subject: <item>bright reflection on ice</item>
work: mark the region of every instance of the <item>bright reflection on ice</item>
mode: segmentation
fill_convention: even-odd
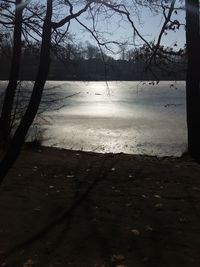
[[[40,108],[43,112],[42,114],[41,127],[44,131],[43,135],[43,144],[46,145],[68,148],[102,152],[121,152],[137,154],[145,154],[163,156],[171,155],[180,156],[186,149],[186,126],[185,103],[185,82],[177,82],[172,87],[171,82],[161,82],[157,85],[152,85],[135,82],[109,82],[109,89],[105,82],[70,82],[66,81],[58,82],[53,82],[47,82],[42,102]],[[25,84],[26,90],[31,87],[31,82]],[[2,81],[0,87],[4,87]],[[74,97],[66,98],[70,95]]]
[[[48,82],[46,88],[53,88],[45,90],[44,99],[48,97],[48,92],[55,93],[60,100],[62,108],[57,110],[53,105],[45,115],[49,123],[41,125],[45,129],[44,136],[44,145],[48,145],[60,147],[102,152],[118,152],[164,156],[170,155],[179,156],[186,150],[186,130],[185,107],[185,85],[182,81],[177,83],[172,87],[170,82],[161,82],[156,86],[135,82],[109,82],[109,89],[105,82]],[[79,93],[71,98],[64,98],[75,93]],[[63,107],[62,98],[64,99],[64,105]]]

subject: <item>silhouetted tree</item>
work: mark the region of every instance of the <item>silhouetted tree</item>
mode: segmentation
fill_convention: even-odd
[[[186,90],[187,98],[186,96],[187,102],[187,115],[188,137],[188,151],[193,158],[200,162],[200,30],[199,23],[200,25],[199,12],[199,0],[186,0],[186,45],[188,61],[187,67]]]
[[[186,24],[186,41],[187,63],[186,88],[187,118],[188,140],[188,152],[196,161],[200,162],[200,70],[200,25],[199,0],[185,0]],[[180,25],[180,22],[176,20],[172,21],[170,20],[173,9],[174,11],[175,0],[171,1],[171,11],[169,10],[168,16],[165,16],[165,20],[158,39],[157,45],[154,47],[151,60],[158,52],[160,56],[160,43],[162,36],[165,32],[166,29],[173,30],[179,29]],[[161,51],[167,55],[174,55],[173,50],[169,51]],[[152,4],[150,0],[145,0],[146,3]],[[153,1],[158,3],[160,1]]]
[[[77,12],[72,14],[72,7],[70,14],[58,22],[52,22],[53,4],[53,0],[46,0],[47,4],[46,13],[42,30],[42,41],[41,45],[39,65],[33,89],[27,109],[15,133],[3,158],[0,163],[0,184],[8,171],[15,161],[20,152],[22,146],[25,140],[25,138],[30,127],[33,122],[39,107],[45,83],[48,75],[50,63],[50,55],[51,43],[52,31],[70,22],[70,20],[75,18],[79,16],[88,9],[92,1],[86,2],[85,6]]]
[[[52,0],[47,0],[47,8],[46,15],[43,26],[42,40],[40,56],[40,60],[39,64],[38,71],[29,104],[25,113],[11,141],[9,148],[4,157],[0,163],[0,183],[8,171],[15,161],[17,157],[24,142],[27,133],[33,121],[38,110],[39,105],[41,100],[43,90],[47,77],[49,69],[50,63],[50,55],[51,37],[52,29],[51,25],[52,11]]]
[[[23,20],[22,15],[25,5],[23,0],[16,0],[15,3],[15,10],[14,27],[13,48],[11,64],[9,79],[8,85],[6,89],[1,113],[0,122],[0,141],[3,142],[7,142],[10,137],[11,123],[11,117],[14,99],[17,86],[17,84],[19,77],[20,66],[21,52],[22,42],[21,38],[22,34],[22,22]]]

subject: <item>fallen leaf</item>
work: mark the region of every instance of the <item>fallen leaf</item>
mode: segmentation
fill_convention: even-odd
[[[115,255],[115,254],[111,256],[111,261],[113,262],[117,261],[121,261],[125,260],[125,256],[119,254],[117,255]]]
[[[155,208],[162,208],[163,206],[163,204],[161,203],[157,203],[155,206]]]
[[[146,225],[146,230],[151,231],[153,231],[153,229],[150,225]]]
[[[118,190],[115,190],[116,193],[120,193],[121,191],[117,189]]]
[[[74,178],[74,175],[68,175],[65,177],[70,178]]]
[[[140,235],[140,231],[137,229],[132,229],[131,231],[135,236],[139,236]]]
[[[145,199],[149,198],[147,196],[143,194],[141,197]]]
[[[156,195],[153,196],[156,198],[161,199],[161,196],[156,194]]]
[[[38,169],[37,165],[36,167],[35,165],[33,168],[33,171],[37,171]]]

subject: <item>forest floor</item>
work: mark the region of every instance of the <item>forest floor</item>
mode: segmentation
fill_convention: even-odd
[[[138,156],[123,154],[101,154],[41,147],[36,149],[25,148],[14,166],[10,171],[0,188],[0,266],[19,267],[148,267],[195,267],[200,266],[200,166],[188,157],[176,158],[160,158],[145,156]]]

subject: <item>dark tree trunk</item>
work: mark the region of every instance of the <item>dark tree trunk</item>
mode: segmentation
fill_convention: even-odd
[[[186,41],[188,60],[187,72],[186,85],[187,117],[188,137],[188,151],[191,156],[200,163],[200,46],[199,15],[199,0],[186,0]]]
[[[13,48],[13,52],[12,56],[10,73],[9,77],[9,81],[8,85],[6,89],[3,105],[1,114],[0,123],[0,137],[1,141],[6,142],[7,142],[10,136],[11,121],[11,117],[14,99],[17,86],[17,84],[19,77],[20,64],[21,54],[21,47],[22,43],[21,39],[22,29],[22,20],[23,22],[22,15],[23,11],[22,0],[16,0],[15,14],[14,29]]]
[[[40,61],[36,78],[29,104],[26,111],[24,116],[13,137],[9,148],[6,154],[3,159],[0,163],[0,184],[3,179],[12,165],[13,165],[20,151],[25,139],[27,133],[33,121],[38,110],[42,95],[44,86],[48,75],[50,63],[50,57],[51,35],[51,29],[52,7],[52,0],[47,0],[47,11],[45,20],[43,26],[42,42],[41,47],[40,57]]]

